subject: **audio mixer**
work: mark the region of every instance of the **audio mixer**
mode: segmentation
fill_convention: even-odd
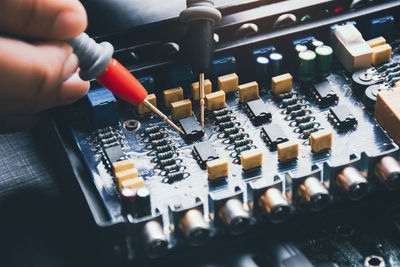
[[[370,200],[398,193],[400,186],[400,169],[398,145],[400,136],[400,1],[293,1],[227,3],[219,8],[223,19],[214,27],[212,69],[204,79],[205,107],[204,128],[201,124],[200,84],[187,59],[191,53],[185,49],[187,27],[176,17],[97,38],[97,42],[110,41],[116,49],[114,56],[134,74],[149,93],[146,100],[163,111],[185,134],[177,132],[143,105],[133,107],[94,81],[86,98],[53,114],[53,128],[65,150],[85,200],[111,254],[127,261],[161,261],[172,255],[179,255],[200,249],[206,253],[216,244],[235,242],[264,231],[283,231],[283,225],[307,218],[318,221],[318,216],[346,207],[370,205]],[[318,257],[314,257],[314,264],[320,263]]]

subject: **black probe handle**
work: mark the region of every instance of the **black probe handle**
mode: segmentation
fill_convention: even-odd
[[[214,45],[213,40],[213,23],[208,20],[197,20],[189,22],[188,27],[188,40],[190,48],[188,52],[190,53],[191,65],[194,73],[199,74],[199,73],[210,74],[211,72],[212,57]]]

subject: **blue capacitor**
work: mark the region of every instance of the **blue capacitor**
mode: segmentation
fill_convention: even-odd
[[[269,75],[269,61],[267,57],[261,56],[256,58],[256,77],[257,81],[262,82],[264,82],[268,79]]]
[[[283,55],[279,53],[275,52],[274,52],[269,55],[270,67],[270,72],[272,77],[276,76],[282,73],[283,59]]]
[[[114,96],[108,89],[104,88],[100,88],[98,89],[94,89],[90,90],[87,94],[87,98],[89,103],[92,126],[96,129],[104,128],[110,126],[115,126],[119,124],[119,119],[117,99]]]
[[[154,78],[151,76],[145,76],[147,77],[142,77],[137,79],[147,91],[150,94],[155,93],[155,87]]]
[[[228,57],[217,59],[212,62],[213,70],[213,74],[214,78],[228,74],[236,72],[236,61],[235,57],[231,56]]]

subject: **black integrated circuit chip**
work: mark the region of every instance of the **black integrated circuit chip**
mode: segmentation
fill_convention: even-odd
[[[267,106],[263,101],[262,99],[255,99],[257,100],[250,101],[246,103],[247,110],[249,114],[250,119],[254,122],[254,124],[258,125],[266,123],[270,121],[272,117],[270,112],[269,111]]]
[[[217,159],[219,158],[215,150],[210,142],[203,142],[205,143],[201,143],[194,145],[193,150],[193,152],[196,158],[199,163],[199,164],[203,169],[205,166],[206,162],[212,160]]]
[[[104,153],[105,157],[109,162],[111,164],[124,158],[125,155],[122,149],[122,146],[120,145],[116,145],[106,148],[104,148]]]
[[[186,138],[188,140],[195,140],[199,139],[204,136],[204,131],[202,130],[200,122],[195,119],[196,118],[192,116],[190,117],[179,120],[179,123],[181,127],[185,134],[184,138]]]
[[[319,107],[327,107],[336,104],[339,99],[338,96],[327,80],[324,81],[316,84],[314,84],[312,91],[313,89],[313,94]]]
[[[271,124],[263,126],[261,134],[262,134],[268,146],[271,150],[276,150],[278,144],[288,141],[288,139],[282,129],[278,124],[272,123]]]
[[[348,108],[346,105],[341,105],[334,107],[330,108],[330,113],[329,118],[334,125],[337,129],[342,131],[345,130],[349,130],[353,128],[358,124],[357,120],[350,110]]]

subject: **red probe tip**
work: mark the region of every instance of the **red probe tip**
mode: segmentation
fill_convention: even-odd
[[[116,95],[122,99],[133,105],[137,106],[141,104],[146,98],[148,94],[146,90],[136,78],[121,64],[116,60],[112,58],[105,71],[96,78],[97,81]]]

